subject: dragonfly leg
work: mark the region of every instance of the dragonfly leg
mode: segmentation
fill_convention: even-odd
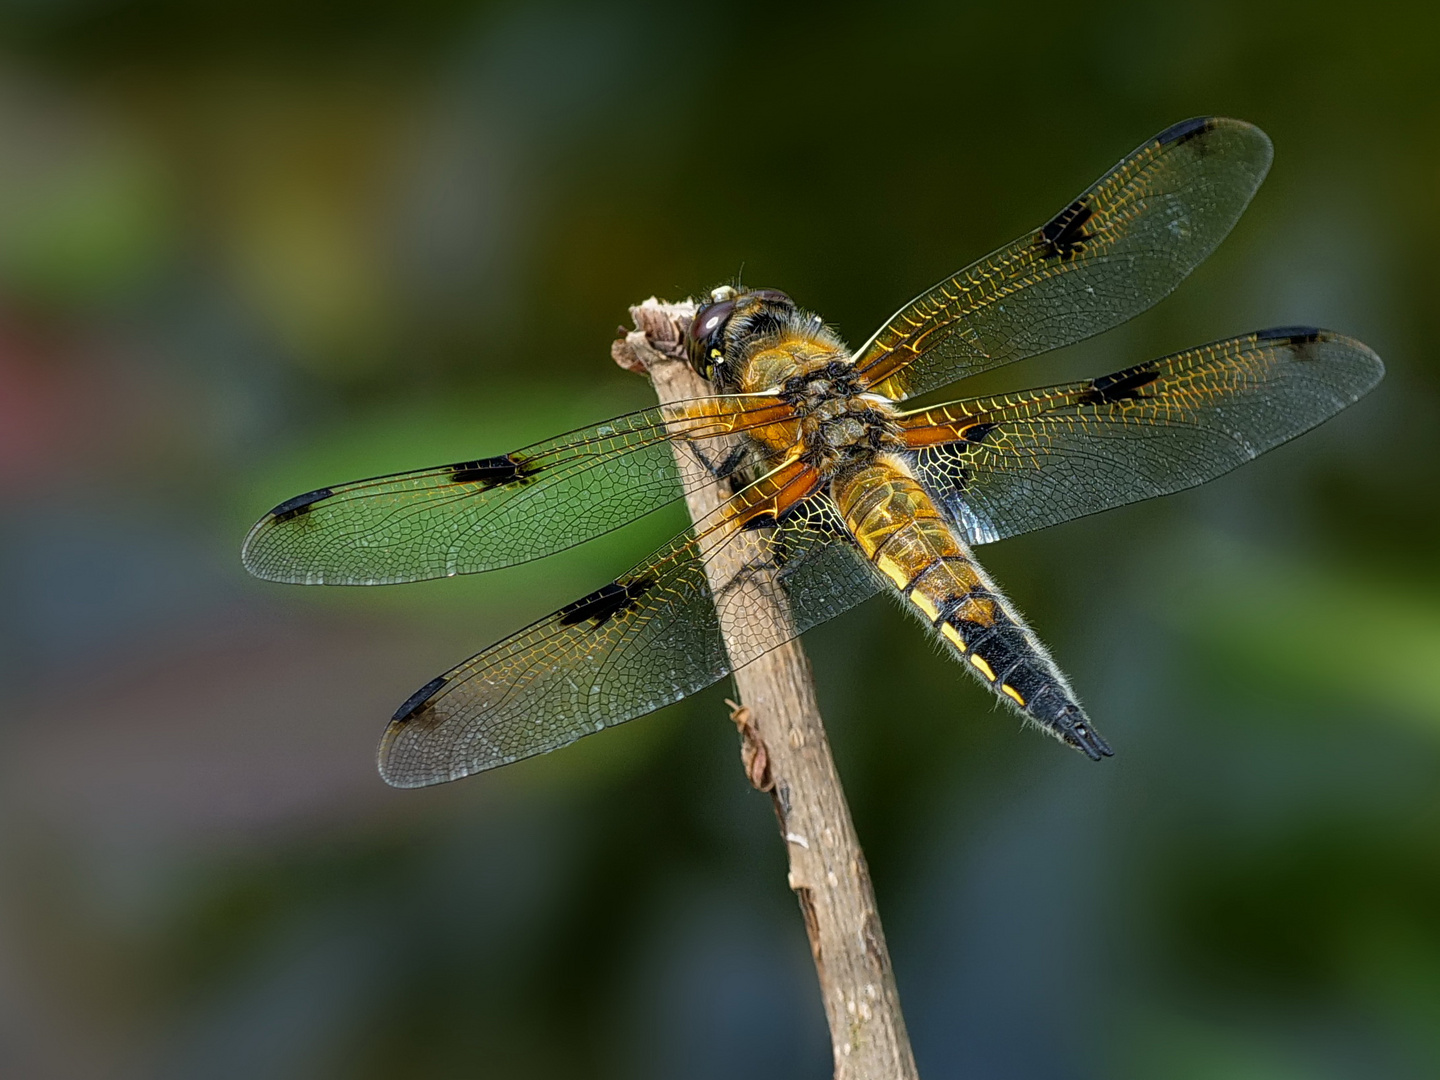
[[[733,447],[718,461],[711,459],[695,442],[685,444],[705,470],[716,480],[726,480],[733,476],[744,462],[748,452],[746,445],[740,444]]]

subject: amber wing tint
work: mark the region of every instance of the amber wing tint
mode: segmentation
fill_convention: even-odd
[[[1166,296],[1228,234],[1267,172],[1273,151],[1267,136],[1253,125],[1225,118],[1201,118],[1177,124],[1140,147],[1045,225],[940,282],[903,307],[855,355],[865,383],[896,399],[923,393],[978,372],[1088,338],[1128,320]]]
[[[916,476],[962,523],[971,543],[986,543],[1143,499],[1179,491],[1213,479],[1323,422],[1368,392],[1384,374],[1380,359],[1362,343],[1329,331],[1294,327],[1264,331],[1202,346],[1085,382],[959,402],[910,414],[902,420]]]

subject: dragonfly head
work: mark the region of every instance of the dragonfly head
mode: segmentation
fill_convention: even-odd
[[[795,304],[787,294],[775,289],[741,289],[730,286],[721,286],[711,291],[710,301],[698,309],[687,334],[687,346],[691,364],[699,374],[721,387],[727,382],[727,370],[736,358],[734,349],[742,339],[767,327],[780,327],[796,311]]]

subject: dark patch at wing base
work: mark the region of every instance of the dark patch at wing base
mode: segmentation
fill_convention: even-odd
[[[1156,137],[1156,141],[1163,146],[1182,144],[1213,131],[1217,125],[1214,117],[1199,117],[1179,122],[1164,130]]]
[[[277,522],[288,521],[307,513],[314,504],[332,496],[335,492],[330,488],[322,488],[290,498],[273,508],[270,512],[270,517]]]
[[[748,519],[741,525],[742,531],[757,531],[776,527],[778,523],[776,516],[769,511],[759,513]]]
[[[490,488],[523,481],[533,474],[534,469],[528,469],[525,463],[511,455],[494,457],[456,464],[449,467],[453,481],[464,483],[478,483]]]
[[[1084,231],[1084,226],[1094,214],[1093,208],[1082,199],[1072,203],[1040,230],[1036,242],[1047,258],[1059,258],[1063,261],[1073,258],[1086,242],[1093,239],[1093,235]]]
[[[616,615],[633,609],[637,600],[647,592],[655,583],[653,578],[643,577],[627,584],[612,583],[560,609],[560,624],[566,626],[574,625],[592,619],[597,630]]]
[[[963,493],[970,481],[970,473],[958,455],[942,447],[926,447],[916,452],[915,459],[927,473],[944,479],[956,492]]]
[[[1159,372],[1153,368],[1143,366],[1093,379],[1088,388],[1080,393],[1076,399],[1078,403],[1092,405],[1107,405],[1129,400],[1138,400],[1143,396],[1139,390],[1159,378]]]
[[[409,697],[397,710],[391,719],[393,723],[402,723],[413,718],[448,681],[446,677],[442,675],[433,679]]]
[[[962,429],[960,435],[966,442],[977,445],[983,442],[988,435],[998,426],[998,422],[980,422],[968,426]]]
[[[761,511],[745,519],[740,530],[750,532],[778,528],[788,521],[793,520],[800,508],[800,503],[794,503],[777,514],[770,510]]]

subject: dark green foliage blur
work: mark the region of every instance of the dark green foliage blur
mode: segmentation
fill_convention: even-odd
[[[980,555],[1053,649],[1117,756],[1097,766],[1018,725],[886,600],[874,601],[807,638],[837,755],[873,871],[921,1072],[930,1077],[1326,1080],[1440,1076],[1440,252],[1440,15],[1432,5],[938,3],[799,7],[556,3],[16,0],[0,11],[0,672],[8,705],[0,777],[0,1075],[44,1078],[818,1078],[829,1074],[824,1020],[769,804],[745,785],[721,688],[560,753],[437,790],[392,792],[374,774],[372,748],[393,708],[433,675],[526,622],[609,580],[682,521],[671,513],[552,560],[492,576],[378,590],[302,590],[249,581],[237,562],[244,529],[281,498],[334,481],[496,453],[646,403],[649,388],[607,358],[628,304],[734,280],[784,289],[858,341],[921,287],[1046,220],[1124,153],[1171,122],[1208,112],[1248,118],[1275,140],[1275,168],[1230,240],[1170,300],[1108,337],[987,376],[964,394],[1090,375],[1264,325],[1314,323],[1361,337],[1387,361],[1386,382],[1337,421],[1206,488],[981,549]]]

